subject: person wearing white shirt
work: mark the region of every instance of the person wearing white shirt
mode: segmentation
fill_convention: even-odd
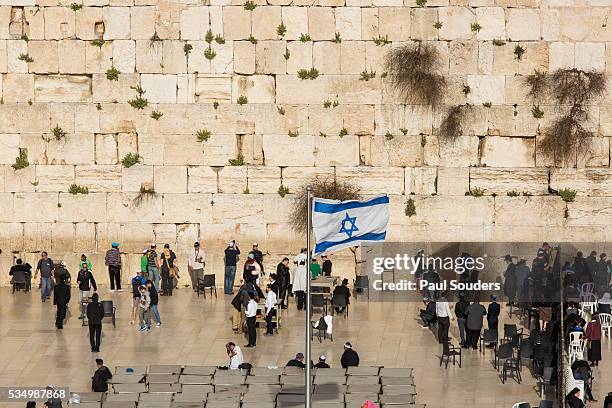
[[[444,293],[440,297],[436,302],[436,313],[438,325],[438,340],[440,344],[446,343],[450,341],[448,334],[449,329],[450,325],[450,319],[452,319],[452,316],[449,304]]]
[[[305,298],[307,290],[307,272],[306,259],[307,259],[305,254],[301,254],[296,257],[297,267],[295,270],[292,287],[292,290],[297,300],[297,309],[301,310],[305,309]]]
[[[230,359],[229,364],[229,369],[238,369],[244,361],[242,352],[239,346],[235,345],[232,341],[226,344],[226,350],[228,355]]]
[[[272,289],[270,285],[267,285],[266,290],[265,313],[265,317],[267,330],[265,334],[267,336],[273,335],[273,331],[274,327],[273,326],[272,319],[276,314],[276,308],[275,308],[277,301],[277,295]]]
[[[253,293],[249,293],[249,297],[250,299],[247,306],[245,314],[246,314],[246,321],[248,337],[248,343],[245,347],[247,348],[256,347],[256,318],[257,310],[258,306]]]
[[[201,249],[199,242],[195,242],[193,251],[190,255],[188,259],[188,269],[191,280],[193,290],[197,291],[199,279],[203,279],[205,262],[205,254],[203,249]]]

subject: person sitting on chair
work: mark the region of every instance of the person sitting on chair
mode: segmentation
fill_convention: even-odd
[[[288,367],[293,366],[291,367],[296,367],[305,368],[304,360],[304,356],[303,353],[297,353],[294,359],[290,360],[286,365]]]
[[[313,366],[316,368],[330,368],[330,364],[329,366],[326,362],[326,357],[322,355],[322,356],[319,357],[319,362]]]
[[[23,263],[22,259],[17,259],[16,264],[11,267],[9,272],[9,276],[13,276],[15,272],[21,271],[24,273],[26,281],[25,290],[26,292],[30,290],[31,286],[31,280],[32,266],[28,263]]]
[[[352,366],[358,367],[360,360],[357,352],[353,348],[352,344],[349,342],[344,343],[344,351],[341,357],[341,367],[346,368]]]
[[[423,323],[423,328],[427,328],[432,326],[436,324],[437,319],[436,314],[436,303],[432,300],[427,300],[427,304],[425,309],[420,309],[420,316]]]
[[[348,306],[349,304],[349,299],[351,295],[348,286],[348,279],[344,278],[346,279],[343,279],[341,285],[336,286],[333,291],[332,298],[336,296],[344,296],[346,301],[346,305]],[[345,307],[335,307],[335,309],[337,313],[341,313],[344,311]]]

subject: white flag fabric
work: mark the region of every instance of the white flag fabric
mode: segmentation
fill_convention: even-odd
[[[313,257],[322,253],[335,251],[349,247],[357,246],[364,242],[377,242],[385,240],[389,214],[388,206],[389,200],[387,196],[383,195],[364,201],[358,201],[354,200],[346,201],[332,200],[314,197],[312,216],[312,223],[316,242]]]

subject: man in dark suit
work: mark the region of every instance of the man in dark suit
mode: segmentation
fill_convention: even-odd
[[[487,317],[488,329],[497,333],[498,329],[500,310],[500,305],[496,301],[496,296],[491,294],[491,302],[488,307],[487,312]],[[495,345],[492,343],[486,346],[488,347],[492,347]]]
[[[61,275],[59,284],[55,286],[54,291],[54,304],[57,308],[56,318],[56,322],[55,324],[57,329],[63,329],[63,323],[65,319],[67,310],[67,306],[70,300],[70,287],[66,283],[66,279],[64,275]]]
[[[347,306],[350,302],[349,301],[350,296],[350,291],[348,287],[348,279],[344,278],[346,279],[343,279],[342,284],[337,286],[336,287],[333,292],[332,297],[332,298],[336,296],[342,296],[345,298]],[[335,310],[339,313],[343,312],[344,308],[345,307],[336,307]]]
[[[349,342],[344,343],[344,351],[341,357],[341,367],[346,368],[352,366],[359,366],[360,359],[357,353],[353,348],[352,344]]]

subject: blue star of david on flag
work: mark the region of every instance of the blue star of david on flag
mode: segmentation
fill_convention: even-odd
[[[359,231],[358,227],[356,225],[356,217],[350,217],[348,213],[349,212],[347,212],[344,219],[343,219],[341,223],[341,227],[339,231],[339,233],[346,233],[349,238],[351,238],[353,234],[353,232]],[[347,223],[351,225],[348,229],[347,227]]]
[[[325,199],[315,197],[312,212],[312,224],[315,237],[315,245],[313,257],[325,252],[337,251],[344,248],[358,246],[364,243],[385,241],[389,215],[389,198],[384,195],[361,201],[354,200],[344,201]],[[357,219],[359,219],[359,226],[357,226]]]

